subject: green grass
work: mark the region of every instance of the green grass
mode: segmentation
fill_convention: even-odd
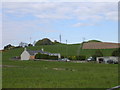
[[[63,62],[55,62],[37,61],[11,61],[12,63],[8,65],[20,66],[18,67],[4,67],[3,70],[3,88],[12,88],[10,87],[17,88],[69,88],[67,87],[72,88],[109,88],[117,85],[118,76],[117,71],[117,65],[102,64],[84,63],[86,64],[75,63],[67,62],[69,63]],[[54,68],[57,68],[62,70],[54,70]]]
[[[63,56],[67,56],[65,55],[69,56],[84,55],[87,57],[89,57],[95,53],[96,49],[84,49],[80,50],[80,45],[78,44],[72,44],[70,45],[47,45],[32,47],[28,47],[28,49],[33,50],[41,50],[39,49],[44,48],[45,51],[53,53],[59,53]],[[102,52],[104,56],[111,56],[111,53],[116,49],[100,49]],[[67,55],[66,52],[66,48],[67,50]]]
[[[118,85],[118,65],[116,64],[106,64],[88,63],[81,63],[63,62],[56,62],[38,61],[16,61],[10,60],[11,57],[18,56],[22,53],[23,49],[24,48],[18,48],[20,49],[15,49],[4,52],[3,53],[3,57],[2,61],[3,65],[8,65],[15,66],[17,67],[3,67],[3,80],[2,82],[3,88],[110,88],[114,86]],[[44,46],[45,51],[55,52],[59,52],[59,51],[63,54],[61,55],[65,55],[65,50],[64,50],[66,47],[64,44],[63,47],[59,47],[58,49],[58,46],[52,47],[54,46]],[[69,45],[68,48],[70,49],[69,51],[69,55],[76,55],[78,45],[77,45],[73,47],[73,45]],[[81,54],[91,55],[92,52],[93,54],[95,50],[84,50],[82,51],[83,53]],[[113,49],[109,49],[105,50],[102,50],[102,53],[103,51],[105,55],[109,55],[112,50]],[[33,50],[37,50],[42,48],[42,46],[40,47],[29,47],[29,49]],[[61,69],[59,70],[55,70],[54,68]]]
[[[82,49],[81,51],[80,46],[79,44],[74,44],[66,45],[62,44],[64,45],[44,45],[32,47],[27,47],[27,49],[34,50],[42,50],[40,49],[44,48],[44,52],[45,51],[53,53],[59,53],[63,56],[67,56],[65,55],[70,56],[85,55],[87,58],[94,54],[96,50],[97,49]],[[22,48],[17,48],[19,49],[14,49],[8,50],[10,51],[5,53],[10,53],[7,55],[16,56],[17,55],[18,56],[22,53],[24,49]],[[100,49],[104,56],[111,56],[112,52],[116,49]],[[67,51],[67,55],[66,53]]]

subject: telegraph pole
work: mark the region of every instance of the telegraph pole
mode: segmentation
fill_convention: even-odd
[[[30,36],[30,43],[31,45],[31,40],[32,38]]]
[[[77,56],[81,55],[80,54],[80,50],[81,52],[85,39],[85,37],[82,38],[83,40],[79,47],[78,48]]]
[[[83,37],[83,44],[85,40],[85,37]]]
[[[61,44],[61,34],[59,35],[60,41]]]
[[[67,57],[67,39],[66,41],[66,59]]]

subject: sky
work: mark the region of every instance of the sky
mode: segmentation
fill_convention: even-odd
[[[1,8],[0,6],[0,11],[2,11],[2,13],[0,13],[0,19],[2,16],[2,26],[1,25],[0,27],[2,27],[2,41],[1,47],[3,47],[8,44],[17,45],[21,42],[25,42],[28,43],[36,41],[44,38],[48,38],[52,40],[52,41],[56,40],[59,41],[59,35],[61,34],[63,44],[67,39],[68,43],[80,43],[84,40],[86,41],[94,39],[96,40],[100,40],[104,42],[118,42],[118,3],[116,2],[3,2]]]

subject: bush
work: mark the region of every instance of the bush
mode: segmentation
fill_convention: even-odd
[[[82,55],[83,56],[78,56],[76,57],[78,61],[79,60],[85,60],[86,58],[86,56]]]
[[[49,55],[43,54],[41,54],[41,58],[39,59],[49,59]]]
[[[120,57],[120,48],[118,49],[117,49],[112,52],[112,56],[116,56]]]
[[[49,55],[39,53],[35,55],[35,59],[49,59]]]
[[[35,55],[35,59],[46,59],[57,60],[58,58],[58,56],[51,56],[44,54],[39,53]]]
[[[61,56],[61,58],[65,58],[65,56]]]
[[[35,59],[40,59],[41,58],[41,54],[39,53],[35,55]]]
[[[68,56],[68,59],[72,60],[76,60],[76,56]]]
[[[101,51],[100,50],[96,50],[94,54],[92,56],[96,61],[96,57],[102,57],[103,55]]]
[[[73,60],[85,60],[86,58],[86,56],[69,56],[68,59]]]
[[[49,59],[53,60],[57,60],[58,58],[58,56],[49,56]]]

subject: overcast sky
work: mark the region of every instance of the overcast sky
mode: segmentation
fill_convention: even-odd
[[[59,42],[59,36],[61,33],[62,37],[62,42],[64,42],[68,39],[68,43],[78,43],[82,42],[82,39],[85,38],[85,40],[97,39],[106,42],[118,42],[118,14],[118,3],[116,2],[66,2],[3,2],[2,4],[2,8],[0,11],[2,10],[2,13],[0,13],[0,17],[2,16],[2,31],[3,38],[2,47],[10,43],[13,45],[18,45],[21,41],[29,43],[30,41],[30,36],[32,39],[32,43],[35,39],[36,41],[43,38],[49,38],[52,40],[58,40]]]

